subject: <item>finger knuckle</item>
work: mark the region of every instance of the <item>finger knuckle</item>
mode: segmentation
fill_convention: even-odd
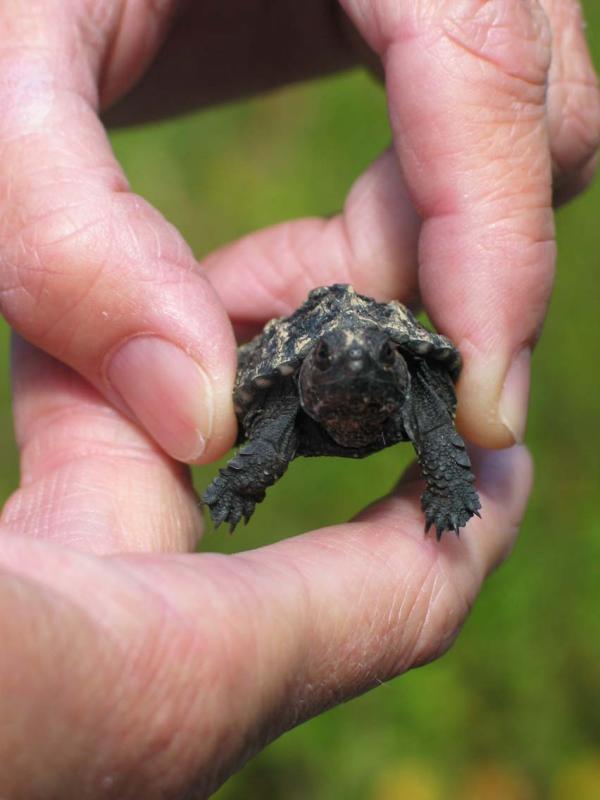
[[[445,3],[445,12],[440,18],[443,34],[455,47],[466,52],[472,57],[495,68],[496,73],[519,83],[544,88],[551,59],[551,32],[548,19],[538,0],[489,0],[483,4],[474,0],[463,0],[457,3]]]
[[[31,213],[25,220],[13,220],[12,229],[4,238],[0,254],[3,265],[0,287],[0,307],[7,318],[34,331],[48,330],[72,313],[88,297],[106,262],[110,238],[108,234],[106,221],[98,211],[83,205],[73,208],[68,204],[56,206],[39,214]]]

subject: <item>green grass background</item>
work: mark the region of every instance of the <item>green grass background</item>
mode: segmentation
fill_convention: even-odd
[[[535,488],[521,537],[512,559],[490,580],[454,648],[442,660],[400,678],[283,736],[219,791],[220,800],[266,798],[330,800],[436,800],[440,798],[590,800],[600,798],[600,426],[600,188],[598,184],[558,214],[559,263],[557,285],[541,343],[535,353],[530,423],[527,438],[537,466]],[[112,141],[135,190],[144,195],[181,229],[200,257],[210,249],[258,227],[295,216],[336,211],[352,181],[390,140],[383,93],[366,75],[356,72],[165,123],[116,133]],[[393,448],[362,463],[330,459],[295,463],[247,527],[233,537],[208,532],[203,547],[224,551],[249,548],[317,526],[346,519],[392,484],[410,457],[410,448]],[[0,464],[0,487],[5,498],[17,483],[17,461],[10,416],[6,328],[1,327],[3,378],[0,382],[0,434],[4,457]],[[586,1],[589,41],[600,66],[600,3]],[[197,470],[197,487],[205,487],[215,469]]]

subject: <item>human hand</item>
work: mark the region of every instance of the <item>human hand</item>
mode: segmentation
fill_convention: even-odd
[[[397,490],[350,522],[238,555],[188,554],[200,528],[199,513],[186,468],[171,459],[68,368],[23,342],[17,342],[14,363],[16,432],[22,455],[22,485],[5,507],[0,526],[0,698],[0,797],[72,800],[204,797],[276,735],[325,709],[444,652],[455,637],[486,575],[511,549],[530,486],[530,462],[525,448],[474,454],[484,512],[461,537],[424,538],[418,499],[422,486],[409,473]]]
[[[383,64],[395,145],[354,184],[341,215],[328,220],[301,220],[261,232],[215,254],[204,264],[234,320],[261,325],[270,314],[290,312],[314,285],[346,280],[378,299],[419,297],[435,322],[459,347],[466,363],[459,391],[459,420],[463,433],[483,446],[505,446],[522,436],[529,376],[529,350],[539,331],[551,285],[554,254],[550,172],[553,163],[557,193],[571,195],[589,180],[600,129],[598,93],[576,0],[544,0],[547,18],[536,0],[382,3],[342,0],[340,7],[320,0],[271,4],[259,2],[203,3],[57,0],[35,5],[13,0],[0,8],[1,194],[0,294],[2,311],[21,336],[74,368],[119,409],[135,418],[170,455],[184,461],[207,462],[223,454],[235,438],[231,395],[236,353],[226,313],[183,239],[153,208],[131,192],[98,120],[98,113],[138,86],[113,112],[113,118],[138,117],[215,101],[351,65],[366,42]]]
[[[600,131],[600,108],[597,81],[586,45],[580,8],[576,0],[471,0],[392,2],[341,1],[355,27],[347,32],[348,41],[365,56],[365,41],[372,49],[366,58],[385,78],[394,144],[354,185],[339,216],[327,221],[294,222],[250,237],[207,260],[212,279],[234,318],[248,320],[248,287],[258,274],[260,293],[251,307],[259,322],[275,296],[280,302],[279,313],[287,313],[302,299],[307,285],[345,278],[365,293],[420,301],[438,327],[458,345],[465,364],[459,388],[458,424],[462,433],[482,446],[500,447],[522,439],[526,423],[531,350],[540,332],[553,281],[555,251],[552,206],[579,193],[593,177]]]
[[[529,463],[522,449],[478,457],[484,521],[474,521],[461,543],[446,538],[437,549],[422,537],[416,487],[409,485],[355,522],[233,558],[185,555],[200,524],[186,473],[105,402],[136,418],[165,451],[182,460],[210,460],[224,451],[233,438],[234,419],[229,400],[236,358],[226,314],[181,238],[157,213],[129,192],[96,115],[135,83],[158,49],[176,5],[52,0],[37,7],[15,1],[0,8],[3,116],[0,125],[3,231],[0,268],[3,312],[25,337],[70,366],[100,392],[104,400],[68,369],[23,346],[17,361],[16,417],[23,458],[22,487],[3,511],[0,685],[5,699],[1,790],[14,797],[21,786],[47,797],[150,797],[161,788],[175,796],[196,782],[201,794],[279,731],[333,703],[442,652],[452,639],[485,574],[509,549],[529,484]],[[468,116],[469,105],[459,91],[434,149],[420,112],[470,74],[464,63],[421,60],[416,37],[394,46],[405,30],[390,16],[396,4],[379,4],[381,22],[347,3],[357,27],[385,56],[403,183],[393,155],[385,154],[353,188],[341,217],[280,225],[208,258],[210,277],[236,321],[261,323],[267,316],[289,311],[313,284],[350,279],[359,290],[407,299],[417,290],[416,246],[420,234],[420,294],[433,318],[462,347],[467,366],[461,390],[466,432],[485,444],[511,441],[493,409],[506,354],[535,335],[550,284],[549,211],[549,152],[562,153],[563,185],[577,188],[588,168],[578,169],[597,144],[597,103],[581,40],[571,19],[565,29],[575,43],[549,98],[568,86],[569,103],[554,102],[552,149],[541,134],[545,118],[540,77],[520,82],[478,60],[487,126]],[[211,100],[348,65],[354,57],[324,3],[305,3],[298,41],[307,43],[297,64],[286,61],[297,5],[274,4],[291,28],[271,28],[285,47],[266,49],[253,75],[245,58],[229,60],[218,80],[195,81]],[[209,43],[236,32],[237,53],[257,52],[252,16],[265,4],[188,5],[191,20],[214,14]],[[148,79],[176,67],[178,51],[192,70],[199,64],[181,44],[197,28],[183,15]],[[409,62],[405,90],[413,88],[417,66],[428,89],[417,104],[406,101],[398,84],[402,49]],[[479,151],[482,130],[497,130],[498,160],[489,164]],[[574,119],[588,141],[570,133],[563,151],[555,144]],[[202,364],[209,390],[184,354]],[[437,19],[418,16],[428,30],[439,30]],[[504,27],[518,43],[519,20]],[[421,230],[409,194],[426,220]],[[524,383],[516,381],[516,406]]]

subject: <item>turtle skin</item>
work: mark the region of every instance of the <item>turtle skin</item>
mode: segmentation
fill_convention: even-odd
[[[246,523],[268,488],[281,477],[294,457],[335,456],[361,458],[398,442],[409,441],[413,444],[426,485],[421,499],[426,531],[434,526],[438,540],[446,530],[457,533],[481,507],[465,443],[455,428],[456,395],[454,387],[461,370],[460,354],[448,338],[426,329],[400,302],[380,303],[342,283],[313,290],[304,304],[288,317],[271,320],[259,335],[239,348],[237,374],[233,397],[239,425],[238,443],[241,448],[206,490],[202,498],[216,526],[226,521],[232,529],[243,519]]]

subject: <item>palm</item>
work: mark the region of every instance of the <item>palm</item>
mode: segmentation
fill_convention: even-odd
[[[119,415],[71,371],[20,341],[15,353],[15,413],[22,454],[22,486],[8,502],[3,515],[2,565],[16,577],[10,624],[18,629],[17,658],[31,667],[21,679],[27,690],[3,714],[18,721],[37,758],[41,794],[52,796],[48,786],[62,786],[60,797],[84,797],[104,780],[119,798],[171,791],[173,797],[195,784],[202,794],[274,735],[327,706],[439,654],[450,645],[486,573],[506,553],[525,497],[529,462],[519,449],[479,460],[484,519],[471,524],[460,542],[448,535],[440,545],[423,537],[418,484],[410,482],[352,522],[237,556],[190,554],[202,524],[186,468],[170,460],[130,422]],[[79,771],[90,746],[97,752],[91,768],[66,781],[73,762]],[[19,585],[27,588],[27,603],[20,604]]]

